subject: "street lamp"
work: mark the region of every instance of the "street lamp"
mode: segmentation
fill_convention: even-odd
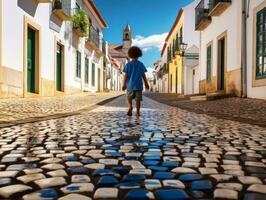
[[[187,48],[188,44],[182,42],[180,45],[180,47],[182,58],[185,54],[185,52]]]

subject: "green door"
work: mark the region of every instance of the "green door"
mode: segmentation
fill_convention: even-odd
[[[85,83],[88,84],[89,82],[89,60],[86,56],[85,61]]]
[[[58,44],[57,45],[57,59],[56,74],[56,90],[58,91],[62,91],[62,46]]]
[[[27,48],[27,91],[33,93],[35,92],[35,37],[36,31],[30,28],[28,28]]]

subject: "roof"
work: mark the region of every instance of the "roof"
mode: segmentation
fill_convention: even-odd
[[[109,45],[109,47],[108,45],[109,49],[116,49],[114,50],[122,49],[123,46],[121,45]]]
[[[164,43],[164,45],[161,52],[161,55],[162,57],[166,48],[167,44],[168,43]]]
[[[128,23],[125,29],[125,31],[130,31],[131,29],[130,25]]]
[[[171,35],[175,29],[175,28],[178,24],[181,17],[183,13],[183,9],[181,8],[179,11],[179,12],[173,25],[169,33],[168,34],[168,35],[165,41],[168,42],[169,39]]]
[[[127,54],[122,51],[123,50],[120,51],[116,49],[109,49],[109,54],[114,58],[124,58],[128,59]]]
[[[117,67],[118,69],[119,67],[119,62],[115,59],[110,56],[109,56],[111,63]]]
[[[108,26],[104,19],[97,8],[93,1],[94,0],[87,0],[87,1],[92,8],[95,13],[102,24],[104,28],[107,28]]]

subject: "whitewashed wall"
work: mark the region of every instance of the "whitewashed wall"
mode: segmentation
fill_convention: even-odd
[[[183,8],[184,12],[183,11],[184,19],[183,29],[184,35],[184,43],[188,44],[187,49],[187,50],[198,48],[199,48],[200,44],[200,33],[197,31],[195,31],[195,8],[201,0],[196,0],[187,6]],[[194,64],[194,67],[188,66],[187,59],[185,58],[183,59],[184,73],[184,91],[185,95],[189,95],[193,93],[192,88],[193,86],[194,88],[194,94],[200,93],[199,92],[199,78],[200,74],[199,70],[199,66]],[[193,77],[193,69],[195,69],[194,86],[191,85],[193,85],[192,81]],[[195,53],[197,52],[192,52]]]
[[[24,23],[24,16],[28,17],[41,27],[41,37],[42,35],[41,44],[41,77],[48,80],[54,80],[55,76],[55,53],[55,39],[61,41],[65,47],[65,85],[78,89],[84,89],[85,54],[89,56],[89,67],[90,71],[89,75],[89,79],[91,79],[91,65],[93,59],[96,62],[95,77],[96,87],[89,86],[89,91],[96,91],[98,87],[98,72],[97,68],[101,68],[101,80],[103,77],[102,58],[96,57],[92,50],[88,49],[85,52],[85,38],[78,38],[72,31],[72,26],[70,21],[62,21],[52,14],[52,3],[37,3],[33,0],[3,0],[3,66],[19,71],[23,71],[23,51]],[[78,81],[75,77],[76,71],[76,50],[80,51],[82,55],[81,60],[82,66],[81,70],[82,80]],[[93,25],[101,31],[101,27],[96,19],[83,2],[82,0],[76,1],[86,10],[88,15],[91,17]],[[73,8],[76,0],[72,0]],[[101,82],[101,89],[103,80]]]
[[[230,71],[241,68],[241,14],[242,8],[240,0],[234,0],[230,6],[218,17],[212,17],[212,21],[210,25],[205,29],[201,33],[200,57],[200,80],[206,79],[206,74],[207,44],[212,41],[213,41],[212,53],[213,55],[212,75],[215,76],[217,75],[217,45],[218,47],[217,37],[226,31],[227,31],[227,45],[228,43],[227,50],[227,71]]]
[[[254,87],[253,88],[252,83],[253,63],[253,45],[254,39],[253,41],[254,34],[253,36],[254,24],[254,8],[255,8],[265,1],[266,0],[251,0],[250,3],[249,16],[247,20],[247,83],[248,89],[247,87],[248,97],[255,98],[257,98],[266,99],[266,86],[258,87]]]
[[[201,0],[196,0],[187,6],[183,8],[184,12],[183,13],[184,17],[183,32],[183,39],[184,43],[188,44],[188,49],[192,46],[194,45],[198,47],[199,47],[200,41],[200,33],[197,31],[195,31],[195,8],[198,4],[200,1]]]

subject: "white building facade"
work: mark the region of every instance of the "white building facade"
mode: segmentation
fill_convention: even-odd
[[[3,97],[26,97],[49,96],[69,94],[85,91],[103,91],[104,85],[104,74],[103,59],[107,54],[107,43],[103,40],[102,28],[108,27],[92,1],[74,0],[65,0],[59,1],[45,0],[19,1],[2,0],[0,4],[0,23],[1,30],[0,39],[1,43],[0,58],[0,95]],[[82,9],[85,10],[91,25],[88,37],[83,37],[73,26],[70,16]]]
[[[247,73],[247,96],[253,98],[266,99],[266,0],[250,0],[249,4],[247,4],[247,26],[246,47],[247,53],[246,51]]]
[[[199,94],[199,80],[200,76],[199,67],[199,53],[200,37],[200,33],[196,31],[195,30],[195,8],[198,4],[200,0],[196,0],[187,6],[183,8],[184,21],[183,24],[183,32],[184,30],[183,42],[187,45],[187,49],[184,53],[183,61],[184,75],[184,95],[190,95]]]
[[[169,82],[168,84],[169,76],[169,72],[168,57],[168,53],[166,49],[166,44],[164,44],[161,54],[161,66],[158,74],[159,78],[158,77],[159,91],[161,93],[169,93]]]
[[[201,0],[196,9],[196,30],[200,31],[200,93],[223,93],[243,97],[257,98],[266,99],[266,38],[265,34],[266,30],[266,4],[265,0],[245,0],[241,1],[233,0],[228,1],[214,0]]]
[[[152,87],[152,92],[159,92],[160,84],[161,81],[159,80],[161,79],[160,76],[161,62],[160,60],[154,63],[154,67],[152,73],[152,79],[153,81],[151,86],[149,87]]]
[[[200,32],[201,37],[200,46],[200,93],[214,93],[218,92],[241,96],[241,53],[242,13],[242,1],[235,0],[231,1],[227,1],[201,0],[195,10],[196,12],[196,30]]]
[[[107,89],[110,91],[122,91],[122,83],[123,75],[121,70],[122,66],[122,65],[119,61],[115,59],[110,56],[109,57],[109,61],[107,71],[108,71]]]

